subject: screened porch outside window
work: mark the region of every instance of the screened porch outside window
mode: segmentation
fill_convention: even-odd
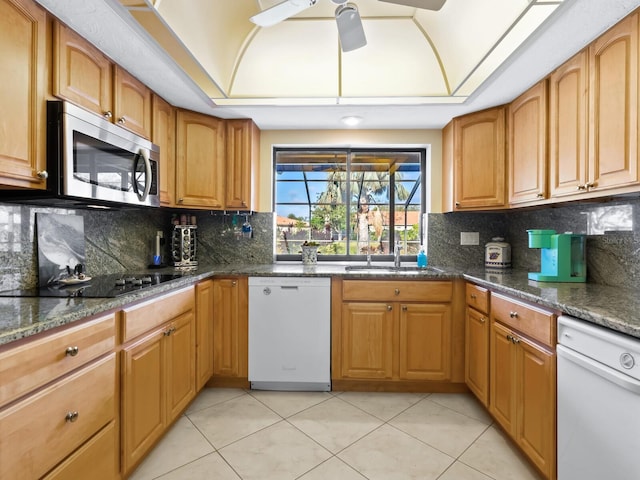
[[[397,242],[405,258],[415,257],[420,247],[423,236],[421,220],[425,210],[425,191],[424,176],[426,161],[426,149],[312,149],[276,148],[274,152],[274,209],[276,213],[276,260],[295,260],[300,258],[301,245],[305,242],[315,242],[318,246],[318,260],[364,260],[368,253],[374,261],[391,259]]]

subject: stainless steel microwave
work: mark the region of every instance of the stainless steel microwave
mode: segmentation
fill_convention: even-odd
[[[49,101],[47,105],[47,165],[50,172],[49,181],[60,196],[85,202],[110,203],[156,207],[160,205],[159,198],[159,148],[149,141],[97,115],[65,102]]]
[[[60,101],[47,101],[47,190],[0,190],[0,201],[7,201],[66,206],[142,206],[159,207],[159,146],[97,115],[69,103]]]

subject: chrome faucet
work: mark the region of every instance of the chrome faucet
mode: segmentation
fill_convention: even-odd
[[[395,245],[394,252],[394,266],[396,267],[400,267],[401,265],[400,246],[399,240],[398,242],[397,240]]]
[[[367,252],[366,256],[367,266],[371,266],[371,258],[370,239],[370,235],[367,235]]]

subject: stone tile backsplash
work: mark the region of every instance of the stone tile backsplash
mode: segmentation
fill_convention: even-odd
[[[539,270],[539,251],[528,248],[527,229],[553,229],[559,232],[583,233],[587,235],[587,258],[588,282],[635,288],[640,287],[640,198],[631,198],[607,202],[575,203],[537,209],[521,209],[503,212],[428,214],[428,255],[430,264],[461,268],[481,268],[484,264],[484,245],[494,236],[502,236],[512,245],[512,266],[532,271]],[[0,290],[34,287],[37,283],[37,254],[35,236],[35,213],[40,212],[83,215],[84,219],[87,272],[95,275],[144,269],[151,261],[156,230],[162,230],[166,239],[163,254],[168,260],[172,211],[155,209],[101,210],[65,209],[0,203]],[[272,213],[255,213],[248,218],[252,226],[253,238],[243,238],[237,231],[245,220],[244,216],[214,212],[197,212],[198,260],[214,264],[260,264],[273,262],[274,218]],[[460,245],[460,232],[479,232],[479,245]]]
[[[560,233],[567,232],[587,234],[587,267],[588,281],[593,283],[634,288],[640,288],[640,198],[604,202],[574,203],[536,209],[518,209],[497,213],[453,213],[429,215],[428,251],[430,264],[463,268],[468,267],[482,267],[484,263],[484,246],[493,236],[502,236],[512,245],[512,267],[538,272],[540,268],[540,250],[528,248],[527,229],[553,229]],[[460,232],[479,232],[480,241],[478,246],[460,246]]]
[[[38,212],[80,215],[84,216],[86,263],[87,272],[92,275],[135,271],[145,269],[152,260],[156,231],[161,230],[164,234],[163,262],[169,261],[169,241],[171,229],[171,211],[155,209],[98,210],[51,208],[18,204],[0,204],[0,290],[36,287],[38,279],[38,268],[35,217]],[[232,228],[233,215],[213,214],[206,211],[196,213],[198,227],[197,234],[197,259],[208,263],[221,264],[239,263],[248,264],[271,263],[273,259],[273,215],[269,213],[257,213],[249,216],[253,233],[252,238],[236,238]],[[243,216],[235,218],[241,224],[245,221]]]

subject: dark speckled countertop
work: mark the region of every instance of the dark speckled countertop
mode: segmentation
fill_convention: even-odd
[[[138,292],[108,299],[8,297],[0,297],[0,346],[86,317],[117,309],[134,302],[171,290],[191,285],[208,277],[229,275],[278,276],[343,276],[351,278],[396,278],[417,279],[464,278],[478,284],[582,319],[600,325],[640,338],[640,301],[636,291],[591,284],[538,283],[528,280],[526,272],[517,270],[504,273],[491,273],[484,270],[466,271],[447,269],[441,272],[430,270],[423,272],[400,273],[351,271],[345,272],[345,265],[336,264],[331,265],[306,266],[291,264],[242,265],[227,266],[213,265],[201,265],[195,272],[185,272],[182,277],[160,285],[146,288]]]

